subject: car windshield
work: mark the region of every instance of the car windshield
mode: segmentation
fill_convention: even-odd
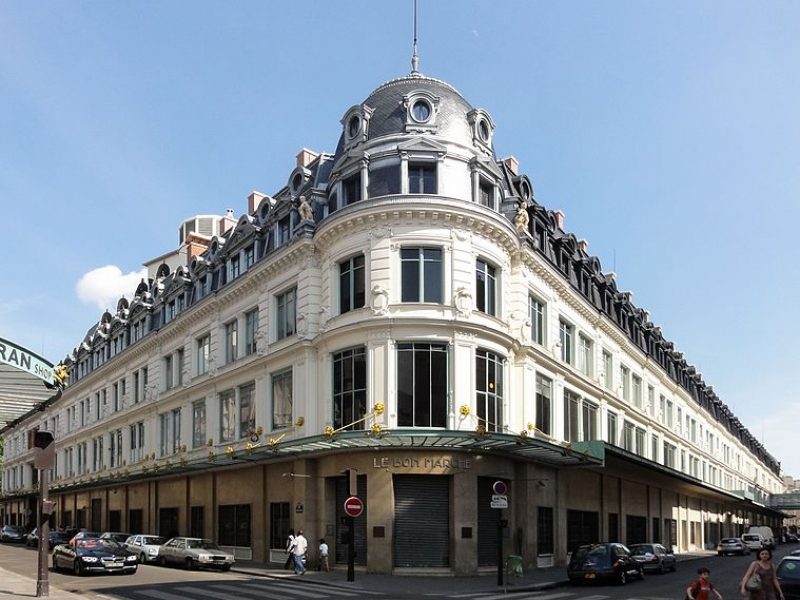
[[[727,544],[733,543],[737,543],[739,540],[735,538],[728,538],[726,539],[722,539],[720,543],[729,543]]]
[[[777,576],[784,580],[800,581],[800,561],[794,560],[782,560],[777,569]]]
[[[602,558],[606,556],[608,550],[605,545],[596,545],[588,547],[582,547],[578,548],[573,555],[572,560],[586,560]]]
[[[76,547],[87,550],[101,550],[111,552],[119,551],[119,545],[110,540],[103,540],[95,538],[91,538],[89,539],[85,539],[77,540]]]
[[[653,546],[649,544],[636,544],[631,546],[630,545],[630,549],[633,554],[655,553]]]
[[[219,550],[218,546],[213,542],[209,540],[199,539],[192,540],[187,540],[187,548],[195,548],[213,550]]]
[[[142,539],[142,543],[146,545],[162,545],[165,541],[164,537],[154,536],[144,536]]]
[[[20,529],[14,526],[5,526],[4,528],[7,532],[14,533],[20,533],[21,531]]]
[[[760,539],[760,536],[756,534],[747,534],[743,535],[742,539],[748,541],[756,541]]]

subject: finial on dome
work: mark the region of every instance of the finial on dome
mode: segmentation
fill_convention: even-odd
[[[419,71],[418,69],[419,63],[419,59],[417,49],[417,0],[413,0],[413,51],[412,55],[411,64],[412,68],[411,75],[419,75]]]

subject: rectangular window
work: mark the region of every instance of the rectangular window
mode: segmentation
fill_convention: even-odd
[[[537,555],[543,555],[552,554],[554,550],[554,527],[553,508],[539,506],[537,512]]]
[[[190,536],[194,537],[203,538],[205,537],[204,520],[204,506],[190,506]]]
[[[194,401],[192,406],[193,416],[193,448],[197,448],[206,445],[206,407],[205,400]]]
[[[134,464],[142,460],[145,441],[144,436],[144,422],[139,422],[129,427],[130,445],[130,451],[129,460],[130,464]]]
[[[139,371],[135,371],[133,374],[133,400],[134,404],[139,403],[141,399],[140,390],[140,378]]]
[[[255,260],[255,249],[253,245],[247,247],[244,251],[245,261],[245,268],[248,269],[254,264]]]
[[[635,426],[630,422],[626,421],[623,426],[623,442],[622,447],[626,450],[630,452],[635,452]]]
[[[447,346],[443,344],[411,343],[399,343],[397,347],[397,377],[398,423],[399,427],[445,427],[447,423],[448,379],[448,359]]]
[[[559,328],[561,351],[561,358],[565,363],[572,364],[573,362],[574,327],[570,324],[560,319],[559,324]]]
[[[292,370],[289,369],[272,375],[272,402],[273,406],[272,417],[272,430],[291,426],[292,422],[293,398],[293,389]]]
[[[279,220],[276,225],[277,233],[276,237],[278,245],[282,245],[288,242],[291,238],[291,219],[289,214]]]
[[[363,255],[357,255],[339,263],[339,312],[342,314],[365,306],[365,259]]]
[[[165,386],[165,390],[169,390],[174,386],[173,359],[172,355],[168,355],[164,357],[163,365],[164,365]]]
[[[643,407],[642,388],[642,381],[640,377],[636,375],[632,375],[632,384],[633,402],[634,406],[640,409],[644,408]]]
[[[595,440],[599,439],[598,430],[598,416],[597,418],[598,409],[596,405],[584,399],[582,404],[581,421],[581,432],[582,440],[585,441]]]
[[[218,507],[218,535],[217,540],[219,544],[223,546],[242,547],[251,547],[251,508],[249,504],[242,504],[240,505],[222,505]]]
[[[257,308],[245,313],[245,354],[250,355],[256,352],[257,348],[257,339],[259,320],[259,313]]]
[[[238,321],[231,321],[225,325],[225,362],[228,364],[236,360],[238,356]]]
[[[580,407],[581,401],[580,396],[568,390],[564,390],[564,441],[580,441]]]
[[[634,452],[640,456],[645,456],[646,433],[644,429],[636,427],[635,432],[635,445]]]
[[[179,348],[176,353],[177,371],[177,384],[181,386],[184,382],[184,352],[183,348]]]
[[[483,179],[481,179],[479,185],[479,204],[493,209],[495,208],[494,195],[494,185]]]
[[[296,288],[292,288],[276,297],[277,311],[276,315],[277,335],[277,339],[282,339],[294,334],[296,330]]]
[[[626,402],[630,402],[630,370],[624,365],[620,365],[620,385],[622,397]]]
[[[655,418],[656,414],[655,390],[653,386],[647,385],[647,409],[648,413],[651,418]]]
[[[333,354],[333,426],[335,430],[344,427],[351,429],[364,429],[364,422],[355,425],[349,425],[363,418],[366,413],[366,355],[365,348],[361,347],[346,350]]]
[[[436,163],[411,163],[408,165],[409,183],[409,194],[437,194]]]
[[[367,194],[369,198],[373,198],[393,194],[398,194],[401,192],[400,177],[400,165],[396,163],[388,164],[384,163],[377,166],[370,165]]]
[[[616,413],[608,412],[607,415],[607,440],[609,444],[614,445],[618,445],[618,422]]]
[[[536,377],[536,429],[549,437],[552,433],[552,380],[538,373],[537,372]]]
[[[442,252],[440,248],[414,248],[401,248],[401,301],[406,302],[423,302],[442,303],[443,291]]]
[[[531,322],[531,338],[533,342],[541,345],[545,345],[545,313],[545,304],[534,296],[529,295],[529,314]]]
[[[207,334],[197,340],[197,371],[198,375],[205,374],[208,370],[208,365],[210,357],[210,335]]]
[[[290,527],[290,505],[287,501],[286,502],[270,503],[270,525],[269,532],[271,549],[285,549]]]
[[[238,254],[230,258],[228,268],[228,281],[232,281],[240,275],[240,258]]]
[[[342,182],[342,189],[343,201],[342,205],[345,206],[362,200],[361,179],[360,172],[349,177]]]
[[[497,290],[496,277],[496,268],[482,259],[476,260],[476,308],[480,311],[493,316],[497,314],[496,307]]]
[[[236,405],[235,390],[229,389],[219,393],[220,413],[220,443],[227,443],[233,441],[236,436]]]
[[[578,339],[579,344],[578,349],[578,368],[582,373],[588,377],[591,377],[593,373],[593,344],[591,340],[580,333]]]
[[[659,439],[656,435],[652,434],[651,437],[651,454],[650,459],[654,462],[659,462]]]
[[[476,396],[477,416],[480,424],[484,426],[487,431],[502,432],[504,427],[503,410],[503,358],[494,353],[479,348],[476,352]]]
[[[255,421],[255,383],[250,383],[239,387],[239,434],[241,438],[247,437],[254,434],[256,428]]]
[[[175,453],[179,451],[181,434],[180,426],[181,416],[181,409],[179,408],[160,415],[160,423],[161,427],[160,438],[160,448],[161,456],[167,456]]]

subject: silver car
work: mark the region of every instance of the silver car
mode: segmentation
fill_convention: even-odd
[[[718,544],[716,549],[719,556],[734,554],[746,555],[750,553],[750,548],[743,542],[741,538],[722,538]]]
[[[167,540],[160,536],[139,534],[128,537],[123,544],[125,548],[138,556],[140,564],[151,562],[157,562],[160,546]]]
[[[234,562],[234,556],[222,550],[211,540],[199,538],[176,537],[169,540],[159,548],[158,564],[162,566],[173,565],[182,565],[188,570],[201,567],[216,568],[228,572]]]

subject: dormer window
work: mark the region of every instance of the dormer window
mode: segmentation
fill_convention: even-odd
[[[362,104],[351,107],[345,114],[341,121],[343,129],[345,148],[348,148],[366,140],[368,135],[369,121],[374,109]]]
[[[355,138],[358,134],[361,128],[362,120],[358,115],[353,115],[348,122],[347,134],[349,139]]]
[[[472,128],[473,142],[477,147],[485,153],[491,155],[492,153],[492,141],[494,130],[494,124],[489,114],[481,109],[477,109],[467,113],[467,118]]]
[[[437,128],[436,119],[440,98],[432,94],[426,90],[416,90],[403,97],[403,104],[406,110],[406,132],[435,132]]]

